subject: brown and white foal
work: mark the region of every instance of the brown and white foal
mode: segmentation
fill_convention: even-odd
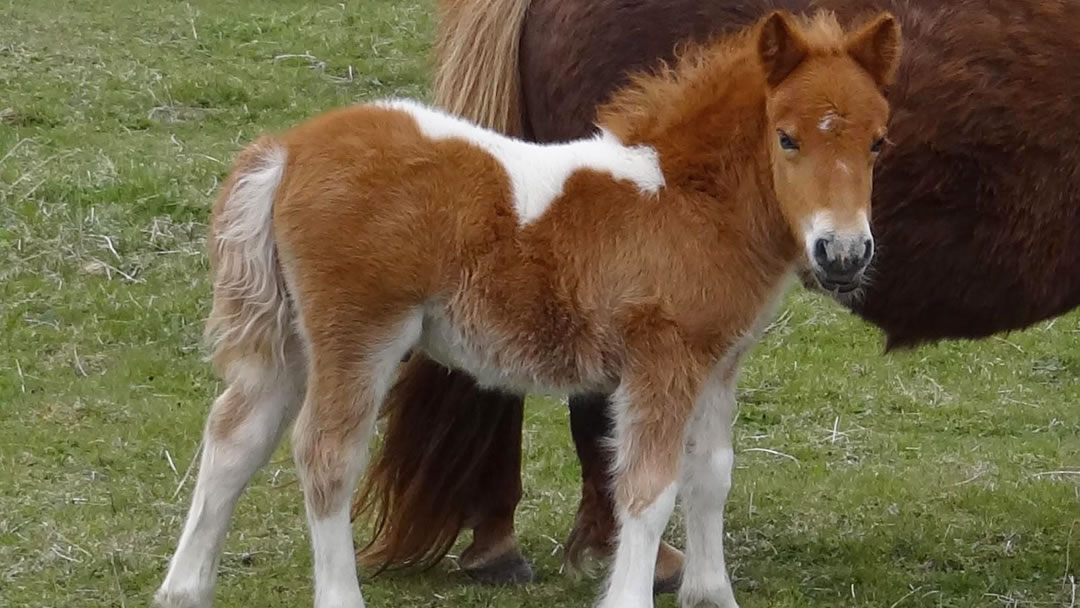
[[[329,112],[281,136],[263,138],[242,153],[214,208],[210,243],[215,297],[208,327],[215,365],[228,384],[209,412],[200,470],[188,519],[157,600],[164,607],[210,606],[219,555],[234,505],[250,477],[263,465],[295,416],[294,449],[312,536],[317,608],[362,607],[348,512],[355,481],[362,471],[379,408],[403,356],[413,348],[476,377],[485,385],[518,392],[613,392],[619,543],[603,608],[650,607],[654,556],[678,493],[686,509],[687,559],[680,597],[684,605],[736,606],[723,559],[723,512],[732,469],[731,425],[738,361],[756,338],[797,264],[808,263],[824,282],[843,290],[857,283],[873,252],[868,222],[872,169],[889,113],[881,89],[892,79],[900,52],[900,32],[891,15],[880,15],[853,32],[844,32],[829,14],[804,21],[777,12],[735,37],[687,52],[677,66],[638,78],[598,114],[599,133],[590,139],[545,147],[507,138],[410,101],[376,103]]]

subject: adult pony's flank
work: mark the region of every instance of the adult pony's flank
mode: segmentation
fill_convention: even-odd
[[[259,140],[241,155],[214,208],[211,239],[215,300],[208,325],[215,365],[228,385],[211,409],[189,517],[157,599],[164,606],[209,606],[218,556],[235,501],[296,414],[293,445],[313,544],[316,607],[362,607],[348,511],[355,480],[361,474],[378,412],[402,357],[412,349],[477,378],[486,386],[509,391],[611,392],[616,423],[614,483],[620,530],[612,576],[601,607],[650,607],[654,557],[678,493],[683,497],[689,542],[681,594],[684,605],[736,606],[723,559],[723,505],[730,481],[732,397],[739,361],[762,327],[795,266],[807,260],[821,279],[843,287],[857,283],[873,252],[868,220],[873,167],[889,114],[882,90],[893,78],[901,48],[896,20],[885,13],[846,33],[828,13],[806,21],[775,12],[738,36],[689,51],[676,67],[638,78],[600,112],[595,137],[547,147],[511,139],[410,101],[382,102],[330,112],[284,134]]]
[[[872,226],[877,246],[871,276],[855,297],[837,298],[853,312],[882,329],[890,348],[949,338],[976,338],[1024,327],[1080,306],[1080,115],[1080,2],[1074,0],[495,0],[440,0],[434,98],[439,105],[492,128],[540,142],[561,141],[590,133],[597,108],[637,70],[671,56],[686,41],[703,41],[748,25],[776,7],[794,11],[833,9],[844,24],[880,10],[890,11],[902,23],[906,48],[897,76],[887,95],[892,111],[889,140],[875,171]],[[373,565],[429,564],[446,553],[462,528],[473,528],[473,543],[460,555],[461,568],[480,580],[504,583],[528,579],[532,574],[513,537],[514,508],[520,498],[521,397],[481,388],[468,376],[417,355],[387,397],[385,436],[356,509],[376,515],[375,541],[360,556]],[[610,555],[616,522],[609,489],[609,452],[602,448],[613,427],[606,410],[606,394],[571,396],[570,424],[584,480],[579,511],[565,548],[571,564],[589,552]],[[657,563],[658,588],[677,583],[681,557],[675,549],[663,544]]]

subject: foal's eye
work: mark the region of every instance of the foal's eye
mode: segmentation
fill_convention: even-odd
[[[781,130],[777,131],[780,147],[784,150],[791,151],[795,151],[799,150],[799,145],[797,141],[785,132]]]
[[[870,150],[872,154],[877,154],[881,151],[885,141],[885,137],[877,137],[873,142],[871,146]]]

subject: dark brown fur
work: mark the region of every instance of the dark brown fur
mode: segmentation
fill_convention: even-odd
[[[888,97],[894,108],[888,147],[875,177],[873,226],[878,246],[873,281],[860,297],[843,303],[884,331],[887,348],[908,347],[938,339],[975,338],[1022,328],[1080,305],[1080,213],[1075,198],[1080,188],[1080,115],[1077,111],[1080,86],[1080,3],[1073,0],[720,0],[532,0],[525,19],[520,46],[521,91],[522,134],[538,141],[562,141],[590,132],[596,108],[633,71],[670,57],[684,39],[703,40],[746,24],[773,8],[832,8],[848,21],[869,10],[886,9],[900,17],[908,43],[898,78]],[[586,548],[607,552],[613,527],[604,455],[597,447],[610,426],[601,411],[604,396],[571,399],[571,422],[584,476],[582,501],[567,552],[574,562]],[[499,424],[487,412],[498,399],[481,391],[472,400],[456,402],[463,416],[474,412],[473,424]],[[517,486],[508,478],[493,478],[478,500],[495,499]],[[491,453],[491,462],[517,457],[515,453]],[[472,0],[444,0],[444,4],[466,5]],[[388,517],[410,519],[404,510]],[[428,426],[445,424],[433,416]]]

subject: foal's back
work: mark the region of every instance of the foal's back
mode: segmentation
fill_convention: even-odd
[[[448,262],[452,252],[442,250],[447,242],[465,240],[482,231],[495,229],[492,210],[509,204],[510,190],[498,163],[489,155],[462,140],[433,141],[423,134],[412,116],[394,109],[371,104],[336,110],[320,116],[284,134],[277,143],[284,147],[287,159],[284,176],[274,208],[274,234],[285,257],[303,269],[303,275],[290,278],[301,284],[327,282],[316,275],[325,275],[332,284],[350,285],[357,290],[377,286],[383,291],[397,287],[404,293],[412,292],[413,298],[434,286],[439,268],[430,265],[431,252],[440,251],[436,258]]]
[[[569,142],[545,145],[509,138],[415,102],[397,100],[350,107],[326,113],[294,129],[277,140],[288,159],[275,209],[275,229],[286,244],[295,237],[319,246],[316,262],[328,262],[322,256],[343,262],[355,254],[375,255],[392,243],[394,266],[410,267],[409,251],[415,250],[426,258],[437,251],[443,263],[461,257],[461,252],[512,241],[526,228],[545,222],[574,202],[579,179],[586,174],[618,191],[630,186],[643,195],[655,195],[665,183],[655,151],[649,148],[624,146],[608,132]],[[330,254],[339,248],[346,253]]]

